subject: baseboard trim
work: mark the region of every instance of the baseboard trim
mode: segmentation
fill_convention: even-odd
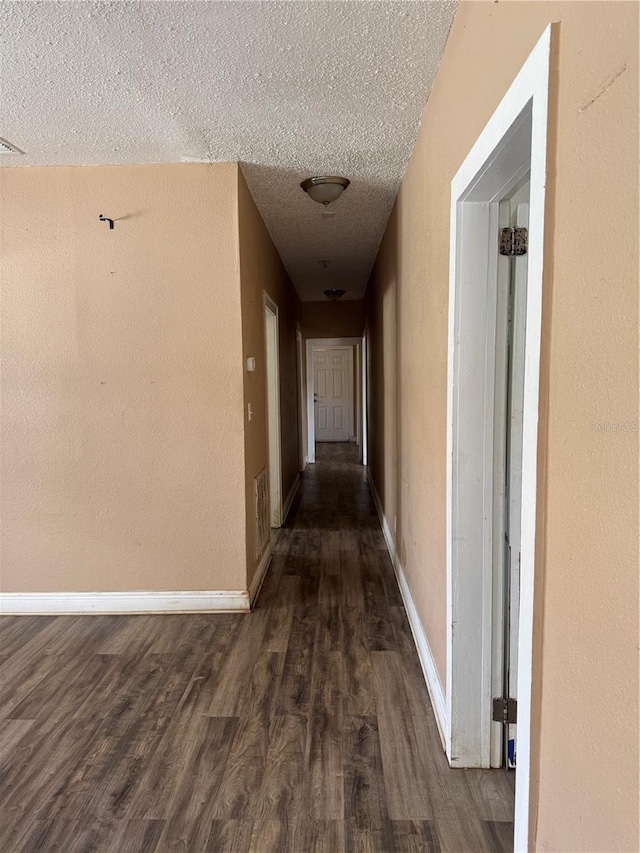
[[[369,484],[379,518],[383,534],[390,556],[411,629],[426,683],[443,747],[445,749],[445,734],[447,730],[447,716],[445,696],[432,653],[408,585],[402,564],[399,557],[392,532],[384,513],[383,507],[372,477],[371,469],[367,467],[367,475]]]
[[[186,613],[247,612],[250,608],[249,591],[199,591],[150,591],[81,593],[77,592],[55,593],[0,593],[0,613],[4,615],[82,615],[166,613]]]
[[[283,507],[283,515],[282,524],[285,523],[294,500],[300,485],[300,475],[297,473]]]
[[[249,587],[249,597],[250,607],[253,607],[257,599],[266,576],[272,557],[271,546],[269,543],[265,550]]]

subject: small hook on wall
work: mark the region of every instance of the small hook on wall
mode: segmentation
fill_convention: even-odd
[[[108,221],[110,230],[114,230],[114,220],[106,217],[103,216],[105,215],[100,214],[99,216],[99,220],[102,221]]]

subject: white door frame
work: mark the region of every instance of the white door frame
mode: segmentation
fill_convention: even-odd
[[[307,339],[306,345],[307,367],[307,429],[308,433],[307,444],[307,455],[309,463],[315,463],[315,423],[314,400],[314,378],[313,349],[332,347],[361,347],[361,338],[344,338],[323,338]],[[350,425],[353,431],[353,421]],[[354,381],[353,374],[350,382]],[[352,417],[356,414],[352,411]]]
[[[449,323],[448,341],[446,533],[447,537],[447,605],[446,752],[452,766],[490,766],[493,533],[493,462],[498,203],[530,168],[531,183],[527,291],[523,434],[521,538],[522,542],[518,690],[518,749],[514,825],[514,850],[523,853],[529,848],[530,741],[537,453],[548,98],[551,25],[545,31],[454,178],[451,187]]]
[[[303,337],[300,329],[296,329],[296,346],[297,360],[299,409],[298,413],[299,423],[299,471],[303,472],[308,458],[306,449],[307,432],[305,424],[306,404],[304,389],[304,372],[303,349]]]
[[[282,499],[281,429],[280,418],[279,344],[279,316],[277,304],[263,290],[263,307],[265,338],[265,375],[266,397],[267,445],[270,507],[270,524],[272,528],[281,527],[283,518]],[[272,370],[269,369],[269,322],[274,323],[275,335]],[[274,440],[272,444],[272,429]]]
[[[368,406],[368,372],[367,368],[368,356],[368,335],[366,329],[362,336],[361,347],[361,376],[360,380],[361,394],[360,442],[361,452],[361,461],[364,466],[368,466],[368,416],[367,412]]]

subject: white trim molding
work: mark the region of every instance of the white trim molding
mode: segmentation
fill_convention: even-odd
[[[300,474],[298,473],[295,478],[284,504],[283,509],[283,516],[282,523],[285,523],[300,485]]]
[[[193,591],[72,592],[8,593],[0,593],[0,614],[5,615],[89,615],[118,614],[127,615],[153,613],[189,613],[248,612],[250,608],[250,598],[248,590],[220,591],[197,590]]]
[[[271,546],[269,542],[266,547],[249,587],[248,595],[249,599],[250,607],[254,606],[259,594],[266,576],[272,557]]]
[[[498,241],[490,226],[493,205],[508,197],[508,193],[530,169],[529,232],[523,426],[520,595],[518,645],[518,731],[514,826],[514,850],[523,853],[529,849],[531,738],[531,705],[537,469],[537,446],[546,174],[548,98],[552,26],[547,27],[451,182],[447,415],[446,527],[447,571],[447,756],[455,766],[490,766],[490,728],[492,617],[492,588],[491,533],[493,466],[488,438],[493,435],[492,359],[496,359],[490,336],[495,313],[495,278],[488,259],[487,246]]]
[[[445,747],[445,734],[448,728],[446,719],[447,709],[444,692],[429,643],[420,619],[407,582],[404,570],[397,551],[391,530],[387,520],[371,474],[371,469],[367,467],[367,475],[369,484],[379,518],[382,530],[392,563],[411,629],[442,742],[443,751]]]
[[[279,307],[264,289],[263,300],[265,359],[265,390],[267,404],[266,408],[268,461],[267,465],[269,488],[270,524],[272,528],[279,528],[283,522],[282,491],[282,462],[279,353],[280,344]],[[270,369],[269,346],[269,315],[273,320],[275,327],[275,345],[272,350],[273,362]]]
[[[298,382],[297,386],[298,394],[298,412],[299,468],[301,472],[305,469],[307,462],[307,451],[306,444],[308,437],[306,425],[307,407],[305,396],[304,344],[303,334],[299,326],[296,329],[296,347],[297,375]]]

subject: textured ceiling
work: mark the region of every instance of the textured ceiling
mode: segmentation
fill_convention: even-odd
[[[26,153],[0,155],[0,165],[75,165],[201,161],[240,161],[247,181],[291,277],[303,299],[322,299],[322,290],[332,286],[347,289],[347,299],[361,297],[409,155],[455,9],[455,2],[320,2],[161,2],[0,3],[0,135]],[[351,186],[331,207],[333,218],[322,217],[323,209],[298,188],[302,178],[319,174],[341,174],[351,179]]]

